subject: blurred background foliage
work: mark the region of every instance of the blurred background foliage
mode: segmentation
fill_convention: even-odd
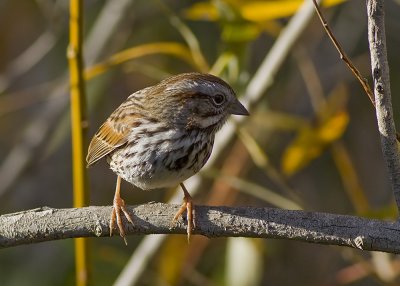
[[[357,215],[369,217],[395,219],[397,214],[381,152],[373,107],[359,84],[345,66],[323,31],[315,15],[285,61],[271,86],[251,112],[251,116],[238,130],[237,139],[224,150],[214,167],[202,173],[202,191],[195,196],[196,204],[225,205],[269,206]],[[191,71],[212,72],[229,81],[240,97],[279,34],[303,2],[299,0],[271,1],[220,0],[212,1],[99,1],[87,0],[85,4],[85,57],[91,136],[108,115],[131,93],[154,83],[169,75]],[[68,42],[68,1],[1,0],[0,5],[0,84],[0,209],[1,214],[43,206],[67,208],[72,206],[71,158],[66,49]],[[294,285],[399,285],[400,262],[397,256],[381,253],[366,253],[351,249],[313,245],[291,241],[232,238],[208,239],[196,235],[188,246],[185,236],[170,235],[152,257],[146,257],[148,263],[135,285]],[[72,285],[74,281],[73,240],[65,240],[0,250],[0,285]],[[334,32],[348,54],[366,77],[370,78],[365,1],[357,0],[345,1],[326,0],[324,11]],[[92,285],[112,285],[144,236],[129,236],[127,248],[119,237],[92,239]],[[386,5],[386,31],[393,95],[399,93],[400,40],[399,1],[387,0]],[[91,205],[110,205],[115,185],[115,176],[103,162],[90,170]],[[141,192],[124,183],[123,196],[129,205],[154,201],[167,201],[173,191]],[[393,96],[396,119],[399,123],[399,99]]]

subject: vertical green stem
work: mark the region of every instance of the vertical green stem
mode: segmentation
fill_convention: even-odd
[[[70,76],[71,112],[72,157],[73,175],[73,199],[74,207],[82,207],[88,205],[87,176],[86,171],[85,154],[87,122],[86,115],[86,109],[85,88],[83,74],[83,66],[82,43],[83,5],[81,0],[70,0],[70,39],[67,54],[69,62]],[[88,240],[83,238],[77,238],[75,244],[76,285],[81,286],[88,285],[89,278],[88,247]]]

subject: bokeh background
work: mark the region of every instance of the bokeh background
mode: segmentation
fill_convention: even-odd
[[[251,115],[238,130],[238,135],[222,152],[212,154],[218,158],[213,166],[201,174],[202,184],[195,196],[196,204],[282,207],[390,219],[398,217],[381,152],[373,106],[359,84],[341,60],[325,34],[315,14],[285,59],[267,90],[251,110]],[[214,72],[230,82],[240,98],[279,35],[303,1],[247,1],[243,0],[197,1],[99,1],[87,0],[85,4],[85,61],[88,68],[87,93],[91,136],[106,117],[132,92],[153,84],[169,75],[191,71]],[[0,139],[0,213],[4,214],[44,206],[67,208],[72,206],[71,162],[67,53],[69,1],[1,0],[0,5]],[[294,241],[229,238],[209,239],[197,236],[187,245],[185,236],[172,235],[167,237],[154,254],[139,258],[149,260],[135,280],[134,285],[294,285],[398,285],[400,268],[399,257],[389,254],[365,252],[339,247],[313,245]],[[0,285],[74,285],[74,252],[72,239],[0,250]],[[361,72],[370,80],[370,71],[365,0],[330,1],[323,10],[336,36]],[[92,285],[112,285],[145,236],[129,236],[127,248],[119,237],[91,239]],[[400,1],[386,0],[386,30],[395,120],[399,123],[400,61]],[[104,161],[89,170],[91,205],[111,205],[116,178]],[[167,202],[175,190],[144,192],[123,183],[123,197],[129,205],[155,201]],[[89,68],[106,61],[95,70]]]

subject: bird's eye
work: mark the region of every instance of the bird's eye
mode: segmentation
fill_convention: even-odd
[[[220,94],[216,94],[213,98],[213,102],[217,105],[221,105],[225,100],[225,99],[224,95]]]

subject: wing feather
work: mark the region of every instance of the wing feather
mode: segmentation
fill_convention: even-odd
[[[90,142],[86,159],[88,168],[102,158],[111,153],[116,149],[122,146],[128,142],[128,138],[133,128],[135,128],[141,125],[140,116],[142,108],[140,104],[140,100],[143,92],[148,89],[144,89],[133,94],[114,111],[106,121],[99,129]]]
[[[121,128],[115,128],[113,123],[108,119],[99,129],[93,138],[90,144],[88,149],[88,153],[86,159],[88,168],[90,166],[105,156],[109,154],[117,148],[125,144],[127,141],[129,130],[128,126],[118,126]]]

